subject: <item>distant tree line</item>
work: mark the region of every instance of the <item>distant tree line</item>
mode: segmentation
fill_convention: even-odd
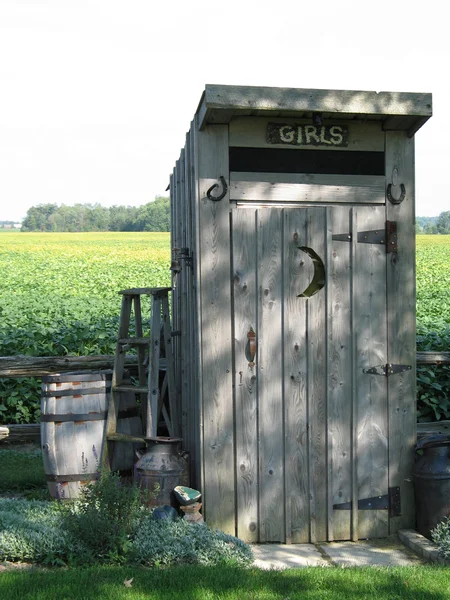
[[[0,229],[10,229],[12,230],[16,228],[17,222],[18,221],[14,221],[0,220]]]
[[[170,198],[157,196],[154,201],[138,207],[117,205],[110,207],[105,207],[98,204],[76,204],[72,206],[52,204],[42,204],[31,207],[22,223],[21,231],[64,232],[118,231],[170,231]]]
[[[168,197],[157,196],[155,200],[139,207],[117,205],[110,207],[104,207],[99,204],[77,204],[72,206],[52,204],[41,204],[30,208],[22,224],[22,231],[74,232],[101,231],[170,231],[170,201]],[[416,234],[450,234],[450,211],[444,211],[437,217],[416,217]],[[12,226],[13,223],[4,221],[3,223]]]
[[[416,217],[416,233],[421,234],[450,234],[450,211],[446,211],[441,213],[438,217]]]

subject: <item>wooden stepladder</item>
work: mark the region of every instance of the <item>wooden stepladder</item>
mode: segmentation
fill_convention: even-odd
[[[158,437],[158,424],[162,416],[170,437],[177,437],[180,431],[172,345],[172,333],[170,319],[168,295],[172,288],[134,288],[120,291],[122,302],[111,389],[106,426],[106,443],[104,444],[102,463],[109,466],[112,449],[111,444],[115,442],[143,442],[147,439]],[[120,394],[126,392],[134,392],[141,401],[144,436],[117,433]],[[135,385],[125,378],[125,371],[127,352],[134,348],[137,352],[138,375],[139,383]],[[144,335],[144,327],[142,295],[150,298],[150,335]],[[130,336],[132,313],[134,313],[134,335]],[[165,358],[161,357],[161,341],[165,345]],[[165,370],[165,375],[160,385],[160,373]],[[164,401],[167,392],[168,406]]]

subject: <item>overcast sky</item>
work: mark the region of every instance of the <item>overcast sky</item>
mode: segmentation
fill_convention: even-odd
[[[433,116],[416,135],[416,181],[417,215],[430,217],[450,208],[448,177],[450,169],[450,128],[449,101],[450,39],[443,1],[414,2],[378,0],[374,3],[328,0],[310,2],[277,0],[269,3],[245,0],[209,1],[107,0],[0,0],[0,220],[20,220],[32,205],[51,202],[59,204],[88,203],[139,205],[165,194],[170,175],[206,83],[357,90],[424,92],[433,93]]]

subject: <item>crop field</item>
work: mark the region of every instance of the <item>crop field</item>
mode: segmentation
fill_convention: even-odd
[[[110,336],[111,327],[117,326],[121,297],[118,292],[129,287],[157,287],[170,285],[170,253],[168,233],[73,233],[50,234],[3,234],[0,252],[0,275],[2,283],[0,293],[0,355],[7,356],[18,354],[37,356],[63,355],[68,353],[77,355],[108,354],[114,351],[114,336]]]
[[[415,237],[417,244],[416,248],[417,314],[417,349],[423,351],[450,351],[450,235],[420,235]],[[445,419],[450,419],[450,366],[432,366],[424,365],[417,368],[417,419],[424,422]]]
[[[32,356],[93,355],[114,354],[121,300],[118,291],[133,287],[161,287],[170,285],[170,233],[136,233],[0,233],[0,356],[11,356],[21,354]],[[0,380],[0,422],[34,422],[39,411],[40,382],[35,379]]]
[[[450,327],[450,235],[418,235],[416,239],[416,248],[417,310],[417,321],[418,329],[425,329],[432,330],[438,333]],[[434,349],[450,349],[450,340],[447,339],[448,347]]]
[[[157,287],[170,285],[170,238],[168,233],[25,233],[0,233],[0,356],[11,356],[19,354],[34,356],[97,355],[114,353],[121,299],[117,291],[131,287]],[[420,235],[417,239],[417,317],[418,347],[422,350],[450,350],[450,236]],[[40,381],[33,379],[19,380],[0,380],[0,422],[32,422],[37,418]],[[428,368],[429,373],[418,374],[443,387]],[[433,391],[442,395],[443,389]],[[450,418],[450,399],[447,413]],[[427,401],[433,401],[433,393]]]

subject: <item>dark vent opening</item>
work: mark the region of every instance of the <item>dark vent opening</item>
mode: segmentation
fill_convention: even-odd
[[[385,163],[384,152],[366,151],[344,151],[296,150],[230,147],[229,152],[230,171],[243,172],[307,173],[326,174],[361,175],[384,175],[384,167]]]

